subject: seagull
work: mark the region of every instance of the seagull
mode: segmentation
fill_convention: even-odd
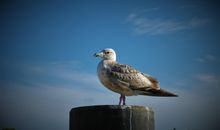
[[[123,104],[124,106],[126,103],[125,104],[126,96],[142,95],[151,96],[178,96],[175,94],[167,91],[160,88],[159,81],[153,77],[147,74],[141,72],[128,65],[124,64],[121,64],[116,61],[116,53],[113,49],[109,48],[104,48],[101,52],[97,53],[94,54],[95,57],[99,57],[102,59],[98,65],[97,70],[98,77],[101,83],[106,87],[112,91],[120,94],[119,103],[119,105]]]

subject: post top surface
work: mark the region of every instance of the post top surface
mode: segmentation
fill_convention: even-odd
[[[71,111],[76,111],[80,110],[78,111],[87,110],[96,110],[111,109],[115,110],[114,109],[118,110],[122,110],[124,109],[128,110],[128,109],[132,110],[145,111],[153,111],[153,109],[149,107],[145,106],[128,105],[127,105],[96,105],[92,106],[84,106],[72,108]]]

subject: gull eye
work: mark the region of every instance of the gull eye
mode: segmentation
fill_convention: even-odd
[[[109,54],[111,52],[107,51],[106,50],[105,54]]]

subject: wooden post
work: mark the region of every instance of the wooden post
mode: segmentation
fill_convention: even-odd
[[[154,130],[154,113],[152,109],[147,107],[141,106],[130,106],[124,105],[120,106],[118,105],[104,105],[102,106],[89,106],[73,108],[70,112],[69,129],[70,130]]]

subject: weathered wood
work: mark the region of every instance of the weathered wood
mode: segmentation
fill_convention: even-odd
[[[147,107],[141,106],[130,106],[122,105],[124,106],[114,105],[105,105],[103,106],[89,106],[73,108],[70,112],[69,129],[70,130],[154,130],[154,113],[152,109]]]

